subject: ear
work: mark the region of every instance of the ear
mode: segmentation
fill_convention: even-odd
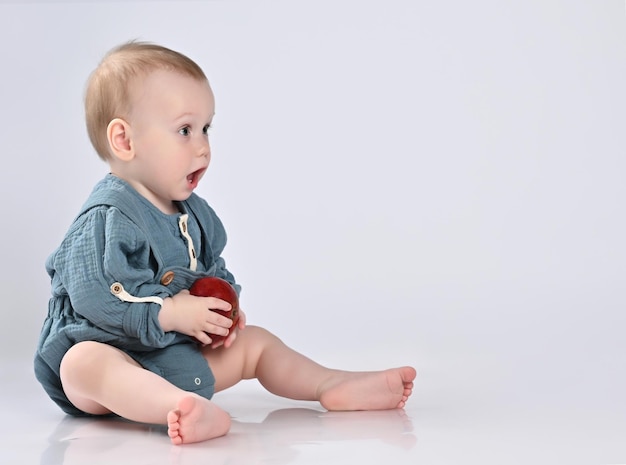
[[[130,161],[134,156],[134,150],[133,150],[130,138],[131,133],[129,123],[120,118],[115,118],[108,124],[107,131],[107,136],[110,148],[111,151],[116,158],[122,161]]]

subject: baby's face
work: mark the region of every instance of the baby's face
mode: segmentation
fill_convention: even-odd
[[[128,117],[130,128],[130,139],[135,154],[130,172],[131,182],[140,193],[164,212],[173,213],[173,201],[184,200],[190,196],[204,174],[209,164],[211,153],[207,134],[214,115],[214,97],[208,82],[170,71],[160,70],[153,72],[135,86],[132,93],[131,113]]]

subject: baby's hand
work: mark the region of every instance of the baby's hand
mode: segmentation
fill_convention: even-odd
[[[193,296],[186,289],[172,297],[164,299],[158,318],[162,328],[165,332],[176,331],[196,338],[202,345],[209,345],[212,341],[208,333],[225,336],[229,334],[229,330],[232,325],[232,320],[210,309],[217,309],[227,311],[231,310],[231,305],[223,300],[212,297],[205,297]]]
[[[246,324],[246,317],[244,312],[243,312],[240,307],[239,312],[239,318],[237,326],[231,328],[227,338],[221,341],[216,342],[210,346],[214,349],[223,345],[225,349],[231,347],[235,340],[239,331],[244,329]]]

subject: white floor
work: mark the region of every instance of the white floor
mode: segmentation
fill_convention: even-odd
[[[606,387],[590,392],[588,383],[559,392],[553,389],[535,390],[532,382],[522,388],[484,380],[477,382],[458,369],[453,376],[426,367],[411,401],[405,410],[376,412],[332,413],[323,411],[316,403],[290,401],[271,396],[254,382],[245,383],[216,396],[215,400],[232,414],[234,420],[231,432],[225,437],[204,443],[179,447],[171,446],[163,428],[129,423],[118,420],[86,420],[66,417],[43,395],[25,362],[1,365],[3,426],[0,438],[0,463],[53,465],[142,464],[353,464],[611,464],[626,463],[626,411],[622,386]],[[544,391],[545,398],[536,395]]]

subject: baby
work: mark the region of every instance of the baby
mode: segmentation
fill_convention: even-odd
[[[285,345],[280,339],[261,327],[247,326],[243,311],[237,325],[214,310],[230,310],[230,304],[217,298],[193,296],[187,291],[195,280],[206,275],[226,279],[239,294],[240,289],[221,255],[227,241],[224,227],[212,208],[194,192],[208,167],[211,156],[208,133],[214,114],[214,97],[205,74],[196,63],[178,52],[151,43],[129,42],[110,51],[90,77],[84,99],[88,133],[99,156],[109,164],[110,172],[97,184],[60,244],[45,264],[51,279],[52,295],[35,357],[35,374],[51,398],[69,415],[117,415],[133,421],[166,425],[173,445],[203,441],[228,433],[231,416],[210,400],[214,393],[254,377],[273,394],[293,399],[318,401],[327,410],[402,409],[412,392],[416,370],[409,366],[370,372],[352,372],[326,368]],[[212,341],[210,334],[225,336],[224,342]]]

